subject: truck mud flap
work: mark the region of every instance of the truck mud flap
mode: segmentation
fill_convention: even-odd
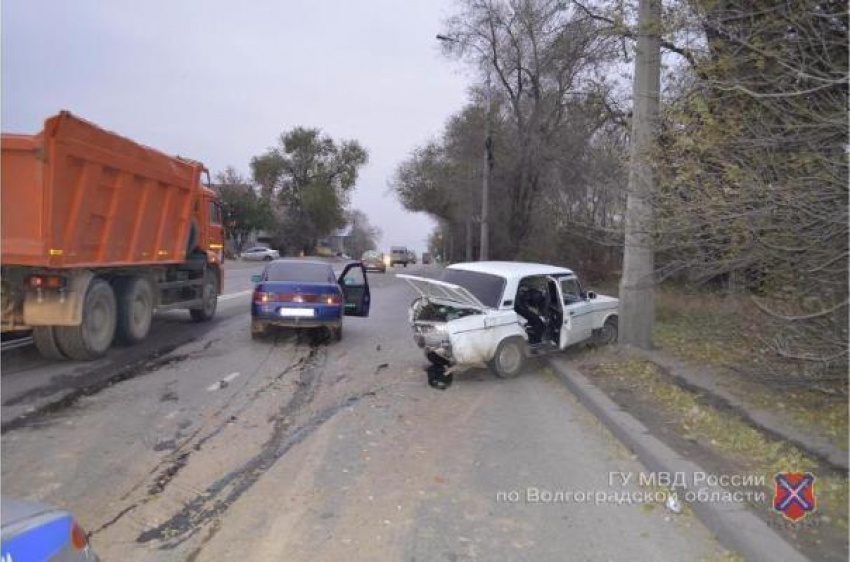
[[[23,319],[25,324],[29,326],[76,326],[82,322],[82,309],[87,289],[94,276],[90,270],[75,271],[68,280],[67,289],[62,291],[50,290],[37,291],[33,290],[28,290],[24,300],[23,309]]]

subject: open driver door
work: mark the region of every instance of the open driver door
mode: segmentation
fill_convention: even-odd
[[[338,279],[338,283],[342,288],[345,300],[344,309],[344,314],[350,316],[368,317],[370,308],[370,291],[365,268],[361,262],[355,262],[347,264]]]

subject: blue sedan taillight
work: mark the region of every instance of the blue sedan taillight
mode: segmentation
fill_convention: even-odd
[[[337,305],[342,304],[342,296],[339,294],[329,293],[323,294],[301,293],[278,293],[259,291],[254,291],[252,301],[259,304],[274,302],[299,303],[307,303]]]

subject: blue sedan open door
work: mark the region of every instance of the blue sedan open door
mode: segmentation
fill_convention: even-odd
[[[343,290],[345,301],[344,314],[350,316],[368,317],[370,308],[370,293],[367,276],[365,268],[361,262],[354,262],[347,265],[343,270],[338,281]]]

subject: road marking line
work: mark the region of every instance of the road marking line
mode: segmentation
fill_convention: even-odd
[[[221,295],[218,298],[219,301],[228,300],[251,294],[254,290],[246,290],[240,292]]]
[[[216,391],[227,386],[231,382],[242,374],[239,372],[234,372],[224,377],[224,378],[219,381],[207,387],[207,391],[211,392]]]
[[[228,383],[233,381],[235,379],[241,375],[241,373],[239,372],[234,372],[229,375],[225,376],[223,380]]]

